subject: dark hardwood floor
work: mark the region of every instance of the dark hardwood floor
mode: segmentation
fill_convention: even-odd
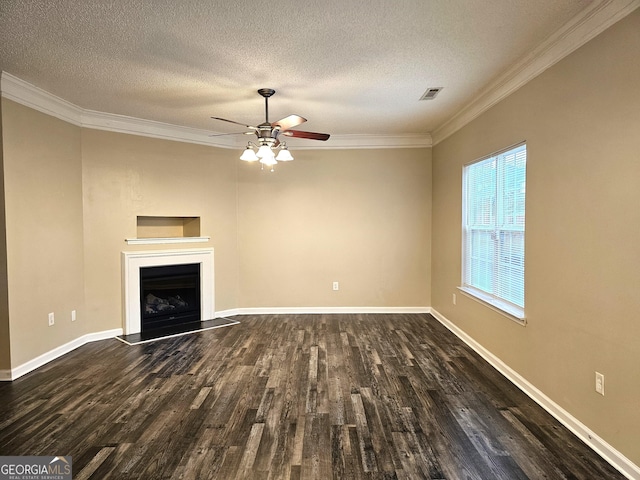
[[[131,347],[114,339],[88,344],[13,382],[0,384],[0,455],[72,455],[74,479],[421,479],[610,479],[625,478],[523,394],[428,314],[408,315],[294,315],[237,317],[241,324]]]

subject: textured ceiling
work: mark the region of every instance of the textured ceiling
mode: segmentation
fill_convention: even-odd
[[[87,1],[73,0],[0,0],[0,69],[83,108],[218,132],[236,131],[233,125],[209,119],[214,115],[254,125],[264,120],[263,101],[255,91],[266,86],[278,90],[270,102],[270,121],[296,112],[310,120],[300,129],[337,134],[426,134],[438,128],[475,98],[484,88],[580,13],[594,4],[594,0],[483,0],[321,0],[249,1],[157,0]],[[428,87],[445,87],[434,101],[418,101]]]

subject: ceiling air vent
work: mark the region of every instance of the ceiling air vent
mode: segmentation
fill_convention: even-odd
[[[425,93],[420,97],[420,100],[433,100],[437,95],[443,88],[444,87],[434,87],[436,88],[431,88],[427,89]]]

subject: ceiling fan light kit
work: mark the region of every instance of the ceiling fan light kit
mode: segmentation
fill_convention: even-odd
[[[249,131],[241,132],[237,134],[255,134],[257,138],[257,143],[249,141],[246,148],[239,159],[249,162],[259,161],[263,166],[269,166],[274,172],[274,167],[278,162],[294,160],[285,142],[278,139],[278,135],[325,141],[331,136],[327,134],[296,130],[291,129],[307,120],[295,113],[272,123],[268,120],[268,98],[275,94],[275,89],[263,88],[257,91],[265,100],[265,122],[256,126],[247,125],[234,121],[218,117],[210,117],[213,119],[227,122],[247,127]]]

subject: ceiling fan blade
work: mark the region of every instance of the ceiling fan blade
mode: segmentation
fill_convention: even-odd
[[[325,141],[330,138],[330,134],[310,132],[297,130],[288,130],[283,132],[282,131],[282,135],[293,137]]]
[[[291,128],[301,124],[307,121],[306,119],[296,114],[292,114],[277,121],[270,124],[274,127],[279,126],[281,131],[289,130]]]
[[[240,132],[224,133],[210,134],[209,137],[213,137],[231,135],[242,135],[240,134],[248,135],[252,135],[256,132],[251,131],[249,132]]]
[[[257,127],[248,125],[234,121],[218,117],[210,117],[213,119],[223,121],[230,123],[236,124],[253,130],[257,130]]]

